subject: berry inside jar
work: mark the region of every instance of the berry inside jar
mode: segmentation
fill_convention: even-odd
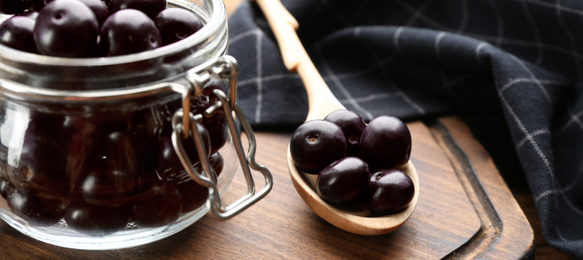
[[[6,209],[18,218],[36,228],[52,227],[69,228],[82,235],[97,237],[112,235],[124,230],[133,230],[141,228],[163,228],[181,221],[184,216],[195,214],[207,201],[208,189],[194,181],[185,170],[172,142],[173,125],[172,114],[184,106],[181,99],[167,97],[147,103],[143,100],[97,108],[89,104],[60,104],[55,107],[27,104],[0,98],[0,210]],[[106,58],[141,53],[170,45],[190,37],[205,26],[205,20],[191,10],[169,6],[166,0],[34,0],[0,0],[0,13],[12,15],[0,24],[0,44],[20,51],[65,59]],[[210,163],[210,177],[218,183],[223,173],[234,171],[234,166],[229,164],[233,156],[228,145],[231,140],[224,112],[220,111],[203,117],[196,125],[197,132],[201,134],[206,153],[198,154],[192,135],[181,140],[194,170],[202,173],[200,158],[205,157]],[[190,99],[189,109],[192,114],[203,114],[214,102],[212,90],[229,91],[228,80],[218,77],[212,77],[203,84],[201,93]],[[91,86],[99,85],[99,78],[94,81],[88,80]],[[79,76],[64,73],[65,78]],[[132,68],[139,72],[141,67]],[[53,85],[56,90],[62,86]]]
[[[172,224],[182,215],[192,213],[206,203],[208,192],[207,188],[195,182],[184,169],[171,141],[172,125],[168,116],[182,106],[179,100],[127,113],[101,112],[93,114],[77,113],[48,113],[26,109],[21,107],[5,111],[0,129],[3,133],[1,151],[0,194],[13,214],[37,226],[67,225],[78,232],[93,236],[102,236],[112,234],[132,225],[143,227],[159,227]],[[196,150],[192,136],[181,141],[195,170],[201,174],[200,156],[207,158],[211,167],[211,177],[217,180],[225,167],[222,149],[230,138],[224,114],[218,113],[203,119],[197,127],[208,153],[199,156]],[[190,101],[193,113],[201,113],[210,106],[209,97],[203,95]],[[223,81],[212,81],[206,86],[227,91]]]
[[[109,1],[93,0],[0,0],[0,13],[15,14],[0,24],[0,44],[22,51],[50,56],[63,57],[103,57],[116,56],[137,53],[168,45],[190,36],[202,28],[203,22],[196,14],[181,8],[167,8],[167,0],[113,0]]]

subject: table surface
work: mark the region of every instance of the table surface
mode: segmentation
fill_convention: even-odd
[[[404,259],[473,258],[480,255],[487,258],[510,259],[525,257],[561,259],[566,257],[546,245],[536,229],[538,224],[532,202],[523,189],[514,189],[516,201],[484,149],[473,137],[465,124],[457,118],[443,118],[431,124],[416,122],[408,123],[414,141],[412,159],[420,178],[420,193],[419,202],[411,218],[401,227],[392,233],[379,236],[364,236],[348,233],[329,224],[313,213],[296,192],[289,177],[286,156],[290,133],[258,132],[256,136],[258,145],[257,158],[259,163],[269,168],[274,178],[274,188],[264,199],[231,219],[222,221],[206,216],[188,228],[168,238],[146,245],[127,249],[98,251],[87,251],[62,248],[39,242],[21,234],[0,220],[0,255],[9,259],[30,258],[60,259],[83,258],[95,259],[110,258],[160,258],[171,259],[194,258],[227,259],[234,258],[252,259],[261,258],[291,258],[295,259],[318,258],[391,258]],[[246,190],[245,182],[239,170],[225,195],[226,201],[232,201]],[[254,175],[259,188],[263,184],[258,173]]]

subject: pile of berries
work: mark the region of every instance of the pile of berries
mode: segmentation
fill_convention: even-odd
[[[0,199],[4,199],[11,212],[37,227],[53,226],[58,223],[65,223],[75,231],[94,236],[113,234],[123,229],[130,223],[142,227],[158,227],[172,224],[182,216],[194,211],[206,203],[209,189],[195,182],[185,171],[171,141],[172,127],[170,114],[182,106],[182,100],[167,103],[134,111],[60,114],[34,110],[24,111],[7,110],[0,125],[3,141],[0,147]],[[211,165],[211,177],[219,177],[225,166],[221,149],[230,139],[225,113],[218,113],[203,119],[202,124],[197,124],[208,154],[198,155],[192,136],[182,141],[185,150],[195,170],[202,174],[199,158],[205,156]],[[192,113],[200,113],[209,107],[209,97],[204,94],[191,100]],[[211,80],[204,88],[203,94],[215,89],[226,91],[227,84],[219,80]],[[21,140],[21,144],[14,144],[13,140]]]
[[[290,152],[296,167],[307,174],[317,174],[317,192],[322,199],[334,205],[345,207],[357,205],[364,205],[374,215],[386,215],[401,211],[406,208],[413,198],[415,189],[414,185],[410,177],[400,169],[409,161],[411,150],[411,136],[407,125],[396,117],[382,116],[375,118],[366,124],[360,116],[351,110],[336,110],[322,120],[311,120],[304,123],[295,130],[290,141]]]
[[[193,12],[180,8],[167,8],[166,0],[94,0],[0,0],[0,13],[15,15],[0,24],[0,44],[16,49],[27,52],[60,57],[94,57],[115,56],[135,53],[150,50],[176,42],[189,36],[202,28],[203,23]]]
[[[95,236],[112,234],[124,229],[129,224],[145,227],[158,227],[172,224],[182,216],[190,213],[206,204],[209,190],[195,182],[185,171],[171,141],[172,130],[171,115],[182,106],[182,99],[165,103],[144,107],[136,104],[136,110],[126,111],[53,113],[39,110],[4,107],[0,128],[3,134],[0,149],[0,198],[4,199],[11,212],[36,227],[65,224],[77,232]],[[190,36],[203,27],[201,19],[191,11],[180,8],[168,8],[165,0],[0,0],[0,13],[13,15],[0,24],[0,44],[19,50],[48,56],[81,58],[115,56],[143,52],[174,43]],[[225,166],[221,149],[230,139],[225,114],[219,111],[197,125],[208,153],[198,156],[192,137],[183,140],[184,148],[197,172],[203,172],[198,158],[206,157],[211,165],[211,177],[218,178]],[[227,92],[229,87],[223,79],[213,78],[204,86],[202,95],[191,99],[190,110],[199,115],[211,105],[211,92],[216,89]]]

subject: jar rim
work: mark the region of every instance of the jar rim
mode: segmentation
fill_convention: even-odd
[[[186,38],[174,43],[151,50],[130,54],[116,56],[106,57],[73,58],[50,56],[21,51],[0,44],[0,56],[15,62],[20,62],[33,63],[38,65],[59,66],[82,66],[86,67],[97,66],[105,66],[114,65],[145,60],[172,54],[178,50],[181,50],[200,43],[209,37],[216,31],[220,29],[226,15],[226,8],[221,0],[204,0],[204,2],[210,2],[212,11],[207,22],[200,30]],[[195,6],[199,6],[195,2],[187,0],[168,0],[169,3],[177,4],[191,9]]]

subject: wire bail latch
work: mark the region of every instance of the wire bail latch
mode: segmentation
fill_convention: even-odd
[[[227,219],[244,210],[267,195],[273,187],[273,179],[269,170],[255,161],[256,141],[252,130],[241,109],[236,102],[236,79],[238,72],[238,66],[236,61],[233,57],[226,55],[202,64],[188,71],[186,78],[191,85],[180,91],[182,95],[182,108],[177,110],[174,114],[172,120],[173,131],[172,136],[172,142],[175,150],[184,168],[191,178],[199,184],[208,188],[209,196],[207,202],[207,206],[211,215],[219,219]],[[205,147],[203,137],[198,129],[202,123],[203,118],[212,116],[216,113],[224,113],[228,127],[247,186],[247,193],[229,205],[224,205],[217,187],[217,179],[213,172],[207,156],[209,147]],[[229,85],[229,97],[220,89],[215,89],[209,94],[211,105],[201,113],[193,114],[190,108],[190,98],[202,94],[202,87],[213,77],[228,79]],[[188,137],[192,135],[201,166],[202,172],[197,171],[193,166],[182,144],[182,139]],[[254,182],[251,169],[261,172],[265,179],[265,186],[257,192]],[[238,122],[247,136],[248,144],[247,156],[241,141],[241,133]]]

